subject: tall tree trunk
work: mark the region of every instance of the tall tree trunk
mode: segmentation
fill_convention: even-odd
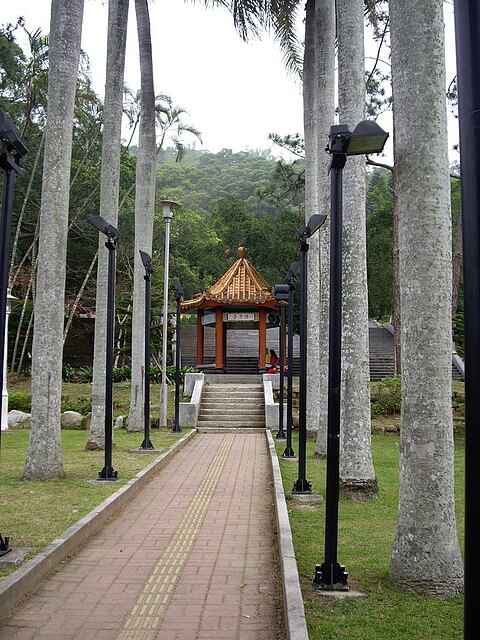
[[[452,318],[454,318],[457,312],[459,288],[462,275],[463,257],[463,246],[462,223],[462,215],[460,211],[457,223],[456,235],[452,263]]]
[[[68,4],[59,0],[52,0],[49,60],[48,112],[45,134],[45,144],[40,217],[39,258],[32,358],[32,410],[30,439],[24,474],[24,478],[42,480],[64,476],[60,434],[61,391],[62,385],[62,364],[66,254],[69,202],[69,185],[75,93],[79,62],[84,0],[71,0]]]
[[[129,0],[110,0],[109,5],[106,76],[105,83],[104,125],[103,131],[100,194],[100,215],[116,228],[118,219],[121,141],[121,127],[123,111],[124,72]],[[106,362],[107,300],[108,265],[108,252],[105,246],[105,236],[99,233],[99,239],[97,271],[96,309],[93,368],[92,397],[92,411],[91,424],[86,448],[92,450],[105,448],[105,408]]]
[[[318,155],[315,68],[315,0],[307,0],[306,7],[305,30],[305,43],[303,73],[303,94],[305,157],[305,221],[307,222],[313,213],[318,213],[319,206],[317,173]],[[320,373],[318,365],[320,357],[319,314],[320,293],[319,288],[320,281],[319,272],[319,233],[309,238],[307,290],[307,323],[308,327],[307,346],[307,385],[306,422],[308,430],[318,430],[320,405]]]
[[[328,214],[330,210],[330,181],[328,173],[330,158],[324,151],[328,138],[330,127],[334,123],[335,111],[334,98],[335,82],[335,0],[316,0],[315,19],[315,77],[317,145],[317,175],[319,212]],[[318,369],[319,385],[315,392],[317,397],[318,408],[317,437],[315,453],[317,457],[326,457],[327,449],[328,395],[329,293],[330,240],[329,235],[330,215],[318,234],[319,246],[319,304],[317,317],[310,319],[318,326],[319,340],[319,351],[317,364],[311,364]]]
[[[136,172],[134,275],[132,325],[132,344],[131,367],[132,371],[130,409],[127,428],[130,431],[141,431],[144,427],[144,339],[145,293],[144,268],[139,253],[139,249],[151,255],[152,244],[155,195],[156,148],[155,119],[155,101],[149,13],[146,0],[135,0],[135,5],[139,46],[141,78],[141,114],[139,132],[139,151]]]
[[[398,517],[389,574],[397,586],[405,590],[446,596],[460,592],[462,588],[463,570],[457,537],[454,506],[454,455],[451,398],[451,239],[449,167],[448,163],[443,11],[442,0],[390,0],[394,112],[399,224],[401,309],[402,405],[400,451],[400,484]]]
[[[340,473],[341,493],[358,501],[376,496],[378,490],[371,453],[370,391],[369,360],[368,305],[366,255],[365,156],[357,156],[348,158],[344,171],[343,247],[342,350],[341,452]],[[352,128],[364,119],[365,87],[363,0],[337,0],[338,74],[339,96],[339,122]]]
[[[20,338],[27,307],[30,294],[33,285],[35,272],[36,270],[34,265],[32,265],[29,282],[22,305],[22,310],[18,322],[14,346],[11,358],[10,371],[12,374],[15,370],[15,365]],[[33,295],[32,298],[33,301]],[[33,314],[33,308],[32,311]]]
[[[393,186],[394,190],[393,201],[393,309],[392,322],[394,330],[393,340],[394,342],[394,371],[396,376],[401,375],[401,324],[400,301],[400,281],[399,272],[400,268],[399,251],[399,217],[397,196],[398,192],[396,174],[396,169],[394,164],[393,175]]]
[[[70,310],[69,316],[66,323],[63,336],[63,343],[65,344],[72,322],[86,286],[93,270],[98,256],[98,251],[92,259],[81,286],[76,296],[73,304]]]
[[[26,208],[32,188],[35,176],[42,154],[45,135],[45,131],[43,131],[32,168],[19,217],[16,227],[14,240],[12,248],[10,263],[9,274],[13,274],[13,270],[16,260],[16,256],[18,244],[24,216]],[[10,287],[12,286],[11,277],[10,275]]]

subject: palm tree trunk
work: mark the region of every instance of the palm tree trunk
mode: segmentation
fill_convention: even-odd
[[[64,330],[63,339],[63,343],[64,345],[71,325],[76,311],[81,299],[87,283],[90,277],[98,257],[98,251],[94,256],[86,273],[84,279],[73,304],[71,308],[67,322]]]
[[[23,303],[22,308],[18,322],[15,340],[14,347],[11,358],[10,371],[12,374],[15,370],[15,364],[20,338],[29,298],[33,283],[35,271],[33,265],[27,289]],[[32,311],[33,314],[33,308]]]
[[[454,318],[457,312],[459,289],[462,275],[463,257],[463,246],[462,223],[462,213],[460,212],[457,224],[456,234],[456,238],[453,255],[452,264],[452,318]]]
[[[315,0],[307,0],[306,6],[305,29],[305,45],[303,71],[303,98],[305,153],[305,220],[307,223],[311,215],[318,212],[319,203],[318,194],[318,153],[315,71],[316,62],[315,39]],[[318,364],[320,359],[319,312],[320,297],[319,286],[320,281],[319,272],[319,238],[317,233],[309,239],[307,290],[307,324],[308,328],[307,345],[307,391],[306,416],[307,430],[318,430],[320,407],[320,395],[317,391],[321,388]]]
[[[116,228],[117,226],[119,203],[120,157],[121,151],[121,127],[123,107],[124,70],[129,0],[109,0],[106,79],[105,84],[104,126],[103,132],[100,190],[100,215]],[[99,234],[97,271],[96,308],[94,345],[91,424],[86,448],[92,450],[103,449],[105,445],[105,412],[106,366],[107,296],[108,264],[108,252],[105,247],[105,235]]]
[[[330,209],[330,182],[328,174],[329,156],[324,151],[330,127],[334,122],[335,113],[334,109],[335,45],[335,0],[316,0],[315,7],[315,74],[316,116],[317,170],[318,200],[319,212],[328,213]],[[327,447],[328,395],[329,287],[330,240],[329,228],[330,222],[329,216],[318,235],[319,264],[317,289],[319,294],[318,313],[317,317],[311,317],[311,321],[317,326],[319,345],[317,363],[311,362],[311,366],[318,371],[318,379],[319,385],[315,391],[312,387],[310,398],[315,392],[317,411],[317,437],[315,453],[317,457],[326,457]],[[309,422],[307,408],[307,427]]]
[[[40,218],[39,258],[32,358],[32,410],[30,439],[24,474],[25,479],[40,480],[64,476],[60,432],[64,306],[66,255],[69,201],[69,185],[75,93],[79,62],[84,0],[70,0],[68,4],[58,0],[52,0],[50,36],[49,66],[48,110],[45,134],[44,164]]]
[[[398,517],[390,567],[390,576],[398,587],[404,590],[447,596],[461,592],[463,582],[463,567],[457,538],[454,504],[454,454],[451,397],[451,280],[452,274],[451,249],[450,186],[448,158],[443,10],[442,0],[390,0],[392,59],[396,160],[396,182],[399,222],[401,312],[402,404],[400,447],[400,483]]]
[[[144,269],[139,253],[139,249],[151,255],[155,198],[156,145],[155,124],[155,101],[149,13],[146,0],[135,0],[140,60],[141,82],[141,114],[139,132],[139,150],[136,173],[134,275],[132,324],[132,341],[131,364],[132,372],[130,410],[127,427],[128,431],[141,431],[144,427],[144,337],[145,297]]]
[[[41,137],[40,143],[35,157],[27,187],[23,201],[22,206],[16,228],[11,254],[9,273],[12,273],[16,258],[17,248],[26,206],[28,202],[34,179],[42,153],[45,136],[43,130]],[[10,282],[10,288],[12,285]]]
[[[349,157],[344,170],[343,243],[342,342],[342,383],[340,487],[342,494],[356,500],[363,500],[376,496],[378,491],[371,451],[370,393],[366,251],[365,157]],[[364,119],[365,89],[363,0],[337,0],[338,68],[339,100],[339,122],[352,128]]]

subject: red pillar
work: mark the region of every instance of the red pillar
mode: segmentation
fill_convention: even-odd
[[[204,324],[203,326],[202,321],[204,314],[204,309],[198,309],[197,314],[197,321],[196,344],[196,360],[197,366],[203,365],[204,361]]]
[[[216,315],[215,324],[215,369],[224,369],[224,340],[223,317],[223,307],[218,307],[215,311]]]
[[[258,355],[258,366],[259,370],[265,369],[266,361],[265,363],[266,349],[266,309],[262,307],[259,311],[259,321],[258,328],[259,326],[258,342],[258,346],[259,350]]]

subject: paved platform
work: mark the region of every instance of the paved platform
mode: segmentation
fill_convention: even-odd
[[[192,640],[198,639],[249,640],[281,640],[285,638],[282,586],[277,546],[272,473],[265,434],[196,434],[125,508],[71,558],[60,565],[20,606],[0,631],[0,640]]]

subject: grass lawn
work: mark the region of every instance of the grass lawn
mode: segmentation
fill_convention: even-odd
[[[312,587],[315,564],[323,563],[324,525],[324,503],[317,506],[299,505],[287,497],[287,503],[306,611],[310,640],[461,640],[463,625],[463,598],[437,599],[416,595],[399,593],[389,580],[388,569],[397,515],[398,487],[399,438],[397,434],[372,436],[374,463],[380,491],[379,498],[366,503],[353,503],[341,498],[339,508],[339,530],[338,561],[347,567],[350,587],[368,595],[366,599],[337,601],[320,596]],[[456,440],[456,455],[455,459],[457,520],[460,542],[463,546],[464,439],[459,436]],[[325,462],[314,459],[314,442],[309,440],[307,446],[307,477],[313,484],[313,491],[325,495]],[[285,444],[276,442],[285,490],[290,493],[297,475],[297,464],[281,459]],[[298,453],[298,443],[294,440],[294,451]]]
[[[139,449],[143,439],[143,432],[129,433],[124,430],[114,431],[113,468],[118,471],[118,481],[114,483],[99,483],[91,484],[86,481],[96,479],[104,464],[104,451],[85,451],[88,434],[86,430],[62,430],[62,444],[64,460],[65,478],[42,482],[21,480],[28,444],[29,430],[11,430],[2,433],[1,439],[0,478],[0,535],[9,536],[11,547],[30,547],[31,551],[28,557],[32,557],[43,550],[58,536],[155,459],[159,454],[140,454],[129,452],[129,449]],[[167,429],[152,429],[151,436],[152,444],[158,449],[166,449],[186,433],[173,434]],[[115,385],[114,402],[116,407],[115,415],[126,414],[129,400],[129,388],[121,385]],[[64,384],[64,393],[77,397],[89,397],[91,385],[79,384]],[[12,573],[14,568],[0,568],[0,579]],[[169,416],[175,404],[169,388]],[[29,390],[29,381],[14,386],[18,389],[25,384],[25,390]]]

